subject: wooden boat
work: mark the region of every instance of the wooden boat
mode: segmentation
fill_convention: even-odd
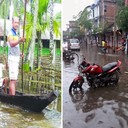
[[[0,89],[0,100],[1,102],[17,106],[23,109],[34,112],[40,112],[45,108],[53,101],[56,99],[58,94],[56,93],[58,92],[54,92],[38,95],[32,95],[26,94],[16,91],[16,95],[14,96],[6,94],[4,94],[2,89]]]

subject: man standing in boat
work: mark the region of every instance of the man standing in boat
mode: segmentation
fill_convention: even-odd
[[[15,95],[15,91],[17,79],[18,78],[19,66],[20,57],[22,54],[21,55],[19,44],[23,43],[25,40],[25,38],[21,37],[23,38],[19,38],[17,32],[16,32],[19,27],[19,18],[17,17],[13,17],[12,20],[12,28],[9,33],[7,38],[8,40],[8,48],[9,46],[8,53],[8,59],[9,75],[10,82],[9,85],[9,94],[11,95]]]

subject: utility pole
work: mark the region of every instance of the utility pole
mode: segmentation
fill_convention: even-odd
[[[127,32],[126,44],[126,48],[125,53],[127,53],[128,56],[128,34]]]
[[[113,32],[114,30],[114,44],[113,51],[115,54],[115,49],[116,37],[116,17],[115,19],[116,15],[116,1],[113,3],[115,3],[114,14],[114,27]]]

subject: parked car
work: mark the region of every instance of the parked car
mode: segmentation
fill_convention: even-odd
[[[76,49],[80,50],[80,41],[78,39],[74,38],[73,39],[69,39],[70,45],[70,49],[72,50]]]

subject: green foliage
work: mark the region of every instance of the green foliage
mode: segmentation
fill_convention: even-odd
[[[3,20],[5,15],[8,16],[5,18],[8,18],[9,14],[9,8],[8,8],[10,4],[10,1],[6,0],[3,0],[0,4],[0,18],[3,18]],[[4,10],[5,10],[5,5],[6,7],[6,12]],[[8,14],[4,14],[6,13]]]
[[[57,22],[55,19],[53,23],[54,28],[54,32],[57,38],[60,34],[60,22]]]
[[[128,6],[124,7],[122,7],[120,11],[118,13],[116,18],[117,24],[119,27],[121,29],[126,32],[128,32]]]
[[[60,56],[61,55],[61,51],[58,47],[56,50],[56,55]]]
[[[3,46],[5,47],[0,47],[0,55],[6,54],[7,56],[8,51],[8,47],[6,46],[7,47]]]
[[[25,63],[23,65],[23,69],[25,72],[29,72],[30,71],[29,66],[30,68],[30,62]]]
[[[69,38],[76,38],[81,37],[81,32],[79,28],[76,29],[71,32],[70,33]]]
[[[42,54],[43,56],[47,56],[50,55],[50,49],[46,48],[43,48],[42,50]]]
[[[48,10],[49,10],[49,4],[50,0],[39,0],[38,9],[38,14],[36,26],[36,30],[38,33],[42,33],[42,34],[46,32],[46,30],[50,30],[50,18]],[[33,14],[36,7],[35,5],[34,7],[34,4],[35,0],[33,0],[31,4],[30,2],[30,9],[27,13],[26,11],[26,19],[25,30],[25,34],[26,40],[24,44],[24,54],[25,56],[28,55],[28,51],[31,50],[30,47],[32,36],[33,28],[33,24],[34,16]],[[14,4],[14,7],[15,15],[21,17],[19,18],[23,18],[24,14],[24,4],[22,0],[13,0]],[[53,20],[54,28],[54,32],[57,38],[60,34],[61,20],[61,14],[60,12],[54,16],[54,22]],[[53,2],[59,3],[62,1],[60,0],[56,0]],[[42,55],[45,54],[50,54],[50,52],[47,53],[42,51]],[[37,47],[34,54],[36,57],[37,55]],[[41,36],[40,37],[36,37],[40,40]]]
[[[89,30],[90,28],[91,30],[92,26],[91,20],[88,19],[88,15],[89,17],[90,12],[89,12],[85,9],[82,13],[79,19],[77,20],[79,25]]]
[[[49,56],[50,54],[50,49],[48,48],[43,48],[42,51],[42,55],[45,56]],[[56,55],[60,55],[61,53],[60,49],[58,47],[56,50]]]
[[[38,17],[36,28],[37,31],[43,33],[44,33],[47,28],[49,31],[50,23],[50,17],[47,12],[48,10],[48,8],[49,0],[39,0],[39,4]],[[25,29],[26,27],[26,41],[27,43],[25,45],[25,49],[27,49],[27,47],[28,47],[32,37],[33,21],[34,16],[31,12],[27,12],[26,15],[26,21],[27,23]],[[56,34],[57,38],[60,34],[61,18],[61,13],[59,13],[55,15],[53,23],[54,23],[54,33]],[[32,5],[32,9],[33,8],[32,10],[34,9]]]
[[[38,21],[41,26],[42,24],[42,16],[46,13],[48,8],[49,0],[44,0],[46,1],[42,0],[39,0],[39,4],[38,7],[39,5],[38,12]]]
[[[24,12],[24,4],[22,0],[13,0],[14,10],[14,15],[20,17],[21,17]]]
[[[125,1],[123,0],[116,0],[117,5],[120,7],[124,6],[125,5]]]

